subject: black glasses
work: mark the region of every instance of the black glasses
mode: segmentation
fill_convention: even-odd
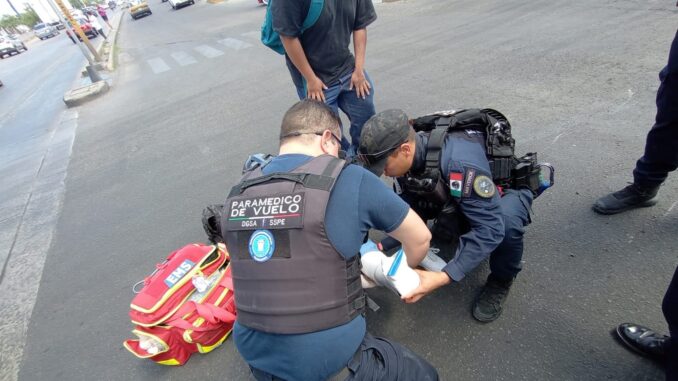
[[[284,139],[290,137],[294,137],[303,135],[312,134],[319,136],[321,136],[324,134],[324,130],[323,132],[295,132],[281,137],[281,139]],[[335,134],[330,131],[330,132],[332,136],[337,142],[337,143],[341,148],[341,139],[335,135]]]

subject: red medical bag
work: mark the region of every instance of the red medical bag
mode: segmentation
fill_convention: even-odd
[[[133,332],[138,338],[124,341],[124,346],[137,357],[150,359],[162,365],[183,365],[194,352],[208,353],[221,344],[231,333],[236,317],[229,255],[223,244],[215,245],[190,244],[170,254],[165,261],[157,265],[155,271],[143,281],[144,286],[132,301],[130,313],[132,323],[136,325]]]

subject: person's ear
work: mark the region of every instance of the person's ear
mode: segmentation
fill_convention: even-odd
[[[407,156],[409,156],[413,154],[413,149],[412,145],[408,142],[404,143],[403,143],[400,148],[401,152],[402,152]]]

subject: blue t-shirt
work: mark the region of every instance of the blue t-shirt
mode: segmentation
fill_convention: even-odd
[[[236,323],[233,332],[236,346],[241,355],[250,366],[287,380],[325,380],[341,370],[348,362],[358,348],[366,332],[366,324],[363,316],[359,315],[348,323],[326,330],[305,334],[285,335],[268,333],[251,329]],[[384,231],[388,233],[399,227],[409,210],[409,206],[374,175],[359,166],[349,165],[340,174],[329,198],[325,220],[328,238],[341,255],[349,259],[358,253],[365,236],[371,228]],[[312,159],[309,155],[287,154],[274,158],[263,170],[264,175],[275,172],[288,172]]]

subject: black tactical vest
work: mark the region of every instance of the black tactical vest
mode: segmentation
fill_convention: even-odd
[[[324,154],[313,159],[291,172],[263,175],[260,167],[248,172],[232,190],[224,206],[226,212],[222,220],[223,235],[231,256],[235,295],[239,323],[250,328],[266,332],[281,334],[309,333],[342,325],[350,321],[364,310],[365,298],[360,282],[360,255],[348,261],[333,247],[325,232],[325,213],[330,194],[344,165],[344,161]]]
[[[424,169],[418,173],[410,173],[396,180],[396,189],[410,204],[413,209],[425,220],[435,219],[433,234],[437,238],[454,244],[469,228],[456,200],[450,194],[449,185],[440,170],[440,158],[445,139],[450,133],[461,133],[466,130],[474,130],[481,133],[482,139],[478,142],[484,146],[495,184],[510,188],[512,171],[516,164],[514,153],[515,142],[511,134],[511,127],[505,116],[494,109],[470,109],[429,115],[412,120],[415,131],[427,134],[427,142]]]

